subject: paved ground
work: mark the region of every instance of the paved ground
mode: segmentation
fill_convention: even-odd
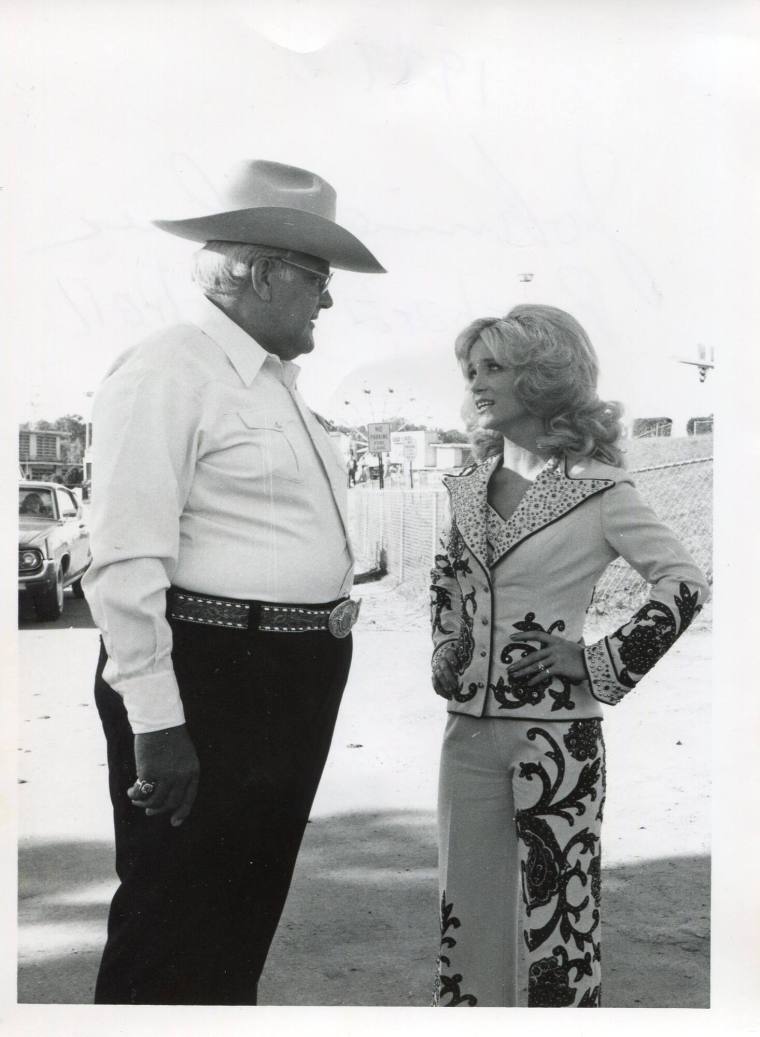
[[[427,1005],[438,943],[435,875],[434,806],[438,745],[444,721],[443,703],[432,694],[427,677],[428,638],[418,599],[401,596],[383,583],[361,587],[365,602],[356,638],[355,660],[331,754],[309,826],[286,910],[261,986],[261,1002],[272,1005]],[[608,786],[604,840],[605,1006],[707,1007],[709,1000],[709,740],[710,632],[704,617],[625,703],[607,714]],[[114,885],[104,746],[90,692],[98,640],[84,603],[67,596],[65,616],[54,624],[38,624],[25,612],[20,631],[19,832],[19,1001],[25,1003],[89,1003],[110,895]]]

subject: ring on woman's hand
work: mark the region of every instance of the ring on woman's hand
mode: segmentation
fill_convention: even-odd
[[[134,787],[137,794],[142,798],[148,798],[155,791],[155,783],[141,779],[137,779]]]
[[[542,663],[538,663],[537,666],[537,670],[541,672],[545,672],[548,668]]]

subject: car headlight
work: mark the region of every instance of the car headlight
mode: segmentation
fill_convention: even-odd
[[[42,563],[42,555],[40,551],[36,549],[27,549],[19,552],[19,570],[26,571],[34,570],[40,567]]]

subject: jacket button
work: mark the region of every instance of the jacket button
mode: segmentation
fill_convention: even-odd
[[[481,681],[477,683],[479,688],[484,688],[484,682]]]
[[[488,654],[486,650],[481,650],[480,654],[482,658],[485,658],[487,655]]]
[[[487,626],[489,622],[488,618],[487,617],[483,617],[481,621],[484,626]]]

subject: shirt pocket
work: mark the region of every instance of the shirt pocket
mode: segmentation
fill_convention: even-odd
[[[288,432],[288,423],[265,414],[258,409],[238,411],[236,416],[240,423],[241,436],[238,447],[245,455],[250,474],[293,482],[302,482],[303,475],[294,443]]]

